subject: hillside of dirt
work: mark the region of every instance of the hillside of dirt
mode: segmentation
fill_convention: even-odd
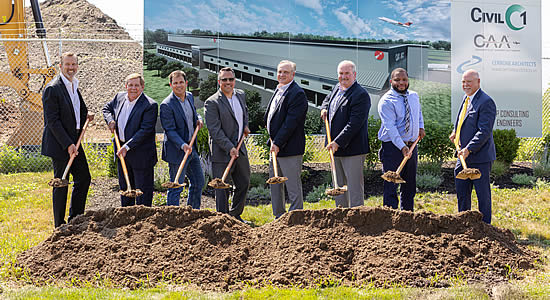
[[[357,285],[371,282],[378,286],[401,284],[418,287],[435,286],[447,286],[455,279],[494,285],[515,276],[514,270],[532,268],[536,254],[517,244],[511,231],[482,223],[480,212],[472,211],[451,215],[438,215],[426,212],[413,213],[381,208],[364,207],[349,209],[298,210],[286,214],[274,222],[254,228],[226,215],[205,210],[193,210],[189,207],[160,207],[150,208],[137,206],[125,208],[111,208],[95,211],[89,211],[57,229],[50,237],[38,245],[20,254],[17,261],[36,281],[67,280],[74,278],[91,282],[99,277],[110,279],[112,283],[134,288],[146,283],[152,284],[168,277],[176,282],[191,284],[205,290],[234,290],[249,284],[272,284],[276,286],[309,286],[338,281],[346,285]]]
[[[85,39],[86,41],[47,42],[51,61],[59,72],[59,67],[60,46],[62,52],[71,51],[77,54],[79,59],[79,70],[77,77],[80,81],[80,90],[90,112],[96,113],[96,117],[87,134],[88,140],[108,140],[110,135],[104,124],[103,118],[100,112],[105,103],[111,100],[117,92],[124,89],[124,78],[131,73],[142,71],[142,46],[137,42],[107,42],[98,40],[110,40],[114,41],[131,40],[130,35],[110,17],[105,14],[99,9],[85,0],[47,0],[40,3],[41,13],[48,38],[79,39]],[[21,97],[10,87],[8,82],[0,83],[0,95],[8,105],[0,105],[0,115],[9,115],[11,127],[0,131],[0,144],[4,144],[13,133],[21,117],[19,112],[14,113],[11,108],[19,108],[21,104]],[[28,49],[29,53],[28,57],[30,68],[45,68],[46,64],[41,44],[37,42],[28,42]],[[4,47],[0,42],[0,71],[10,72],[10,65],[16,62],[8,62]],[[41,76],[31,76],[29,84],[32,91],[41,93],[42,80]],[[30,5],[26,10],[27,26],[30,37],[36,37]]]

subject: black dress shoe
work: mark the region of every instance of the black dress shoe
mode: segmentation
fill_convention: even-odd
[[[244,220],[240,217],[242,216],[235,216],[235,218],[241,222],[243,222],[245,224],[251,225],[251,222],[246,220]]]

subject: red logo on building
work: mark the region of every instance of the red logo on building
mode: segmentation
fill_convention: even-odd
[[[383,60],[384,58],[384,53],[381,51],[375,51],[374,55],[377,60]]]

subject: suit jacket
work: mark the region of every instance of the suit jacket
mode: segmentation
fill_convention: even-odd
[[[368,136],[368,118],[371,102],[368,92],[356,82],[348,88],[338,106],[330,125],[331,139],[339,145],[339,149],[333,154],[336,156],[351,156],[369,153],[370,151]],[[331,92],[324,100],[321,108],[328,110],[327,119],[330,114],[330,102],[338,94],[339,85],[336,85]]]
[[[157,161],[155,138],[155,128],[158,112],[158,105],[154,100],[142,93],[138,99],[130,114],[124,130],[124,134],[126,139],[125,144],[131,149],[126,153],[125,161],[135,168],[146,168],[154,166]],[[123,104],[127,94],[126,92],[121,92],[114,96],[113,100],[109,102],[104,106],[103,111],[104,118],[108,125],[113,120],[116,124],[116,128],[118,128],[118,118]]]
[[[42,145],[41,154],[47,156],[57,159],[69,159],[68,148],[71,144],[76,144],[79,135],[76,129],[76,119],[74,115],[74,110],[71,99],[64,83],[60,76],[62,75],[58,75],[45,87],[42,98],[44,114],[44,129],[42,139]],[[82,96],[79,90],[77,91],[80,101],[80,128],[82,129],[86,120],[88,112]]]
[[[172,93],[164,99],[160,106],[160,118],[162,126],[165,131],[162,153],[162,159],[169,163],[180,164],[185,154],[181,147],[185,143],[189,143],[192,136],[190,136],[189,131],[193,132],[196,126],[198,119],[198,115],[195,108],[193,95],[189,92],[186,92],[186,101],[190,101],[191,106],[193,113],[193,121],[192,119],[193,128],[189,129],[187,123],[186,116],[182,107],[179,99]],[[196,143],[193,145],[194,151],[197,151]]]
[[[210,137],[210,147],[212,155],[212,162],[227,162],[231,159],[229,153],[232,148],[237,146],[241,134],[238,129],[239,127],[231,106],[228,100],[221,90],[219,90],[205,101],[205,118]],[[236,95],[243,110],[243,129],[248,126],[248,113],[245,98],[245,94],[242,90],[234,89]],[[241,147],[239,153],[247,158],[247,151],[244,142]]]
[[[461,128],[460,139],[461,148],[468,148],[470,153],[466,160],[467,163],[482,163],[496,160],[496,152],[493,137],[493,128],[496,116],[496,106],[492,98],[480,89],[479,89],[473,98],[468,106],[464,121]],[[455,130],[457,127],[461,112],[465,99],[463,101],[455,123]]]
[[[281,157],[299,155],[303,155],[305,151],[305,138],[304,125],[308,108],[307,98],[304,91],[297,83],[293,81],[283,95],[276,108],[269,125],[269,132],[270,138],[280,149],[278,156]],[[269,102],[264,117],[264,121],[267,125],[269,112],[275,93]]]

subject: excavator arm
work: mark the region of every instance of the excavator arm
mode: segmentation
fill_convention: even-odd
[[[41,134],[43,127],[42,105],[41,94],[44,87],[56,74],[55,66],[51,65],[45,41],[42,42],[46,64],[45,68],[30,68],[27,40],[29,36],[26,26],[24,0],[0,1],[0,34],[5,50],[10,72],[0,72],[0,85],[7,86],[15,90],[20,98],[21,119],[15,133],[9,139],[7,144],[12,146],[31,145],[39,145],[41,140]],[[38,37],[45,38],[45,30],[43,25],[38,2],[37,0],[31,0],[32,9]],[[31,90],[29,83],[32,75],[42,79],[37,90]]]

